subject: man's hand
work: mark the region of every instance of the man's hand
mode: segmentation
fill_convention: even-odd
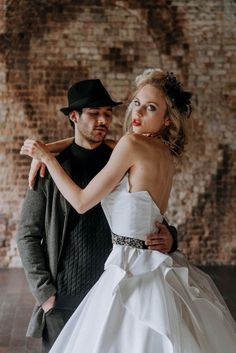
[[[150,250],[154,250],[159,251],[163,253],[169,253],[172,247],[173,243],[173,238],[167,227],[163,224],[158,222],[156,222],[156,226],[158,227],[159,231],[156,232],[151,234],[146,235],[146,239],[145,243],[148,247]]]
[[[35,180],[38,172],[39,170],[40,176],[40,177],[44,177],[45,175],[45,171],[46,167],[45,164],[42,163],[36,159],[32,159],[30,170],[28,177],[28,184],[30,189],[32,189],[35,183]]]
[[[47,312],[54,307],[55,303],[55,295],[52,296],[45,301],[42,305],[42,309],[43,309],[45,313]]]

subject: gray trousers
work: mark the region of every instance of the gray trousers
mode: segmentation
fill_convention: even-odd
[[[75,309],[63,309],[55,307],[54,307],[46,313],[45,318],[45,326],[43,331],[42,342],[42,353],[48,353],[50,350],[56,339],[65,325],[66,323],[73,313]]]

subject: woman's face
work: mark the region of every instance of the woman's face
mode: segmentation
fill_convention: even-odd
[[[150,84],[147,84],[137,93],[132,102],[132,111],[131,115],[132,121],[133,132],[140,134],[149,133],[156,133],[160,131],[165,125],[169,125],[170,120],[167,116],[167,105],[165,100],[164,95],[161,90],[155,87]]]

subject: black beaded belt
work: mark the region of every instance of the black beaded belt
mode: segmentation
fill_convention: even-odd
[[[113,244],[122,245],[130,246],[131,247],[141,249],[148,249],[148,247],[145,243],[145,241],[139,239],[127,237],[125,236],[120,236],[113,233],[112,234],[112,242]]]

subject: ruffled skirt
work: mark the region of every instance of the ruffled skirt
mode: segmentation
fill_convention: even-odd
[[[222,298],[210,277],[195,267],[190,265],[181,253],[177,252],[169,256],[155,251],[135,249],[130,247],[115,245],[105,265],[105,270],[98,281],[87,295],[68,322],[49,353],[225,353],[236,353],[236,326]]]

